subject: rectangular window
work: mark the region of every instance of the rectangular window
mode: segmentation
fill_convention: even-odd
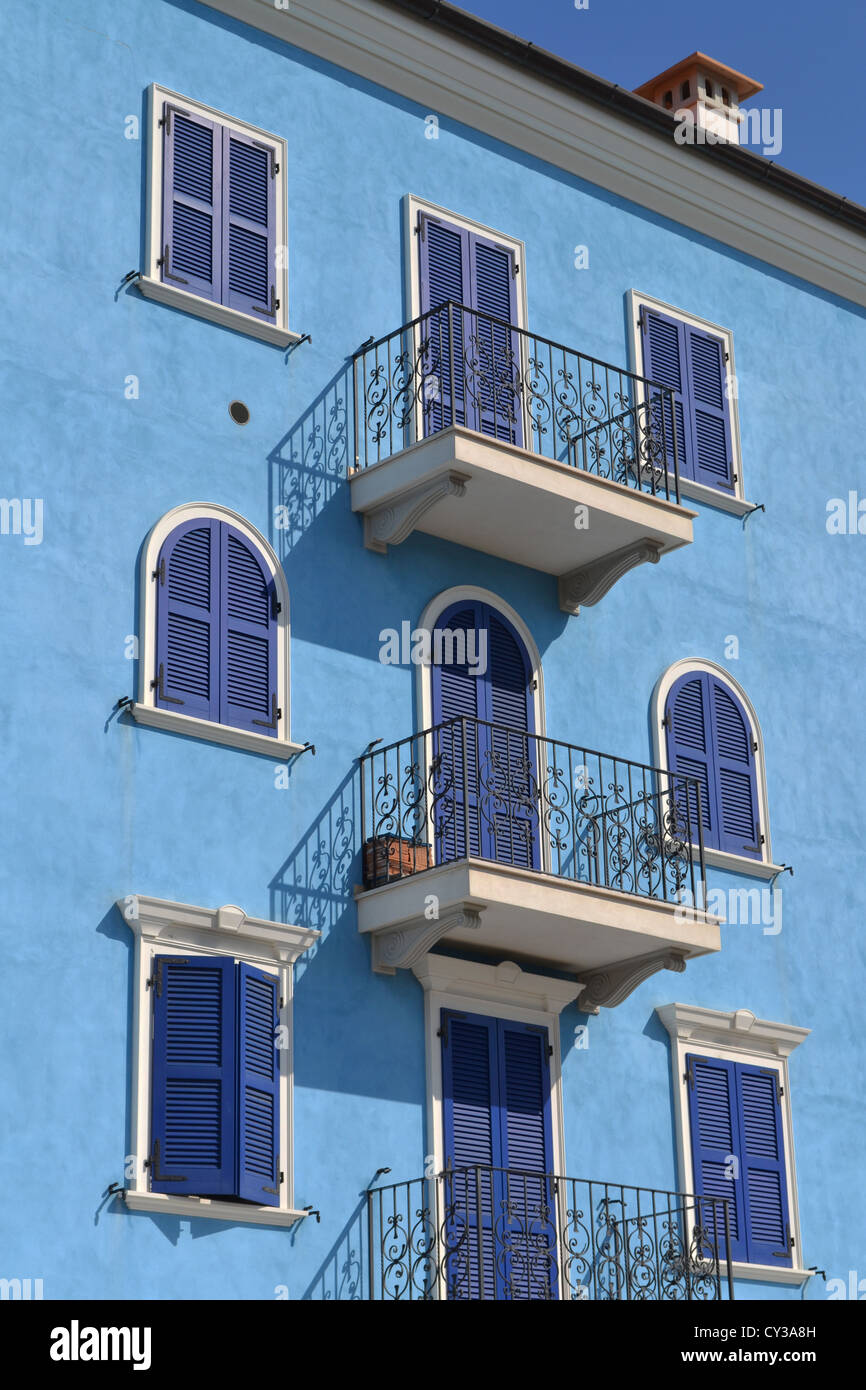
[[[150,1175],[152,1192],[241,1199],[262,1206],[279,1206],[281,1180],[279,1147],[280,1117],[278,1034],[279,984],[276,976],[251,965],[224,957],[155,956],[151,988],[153,992],[153,1061]]]
[[[285,252],[285,141],[155,86],[151,90],[149,180],[148,267],[139,284],[145,294],[282,345],[297,339],[287,328]]]
[[[792,1267],[791,1224],[783,1136],[780,1074],[774,1068],[688,1053],[685,1060],[693,1169],[696,1195],[728,1199],[731,1259],[747,1263]],[[720,1254],[724,1255],[724,1226],[719,1219]],[[712,1217],[705,1214],[707,1224],[712,1225]]]
[[[664,418],[659,398],[655,425],[663,431],[669,469],[673,467],[675,439],[677,463],[682,493],[741,515],[751,510],[751,504],[744,501],[732,333],[728,330],[645,295],[629,291],[632,328],[631,353],[636,372],[673,392],[672,408],[666,401]]]

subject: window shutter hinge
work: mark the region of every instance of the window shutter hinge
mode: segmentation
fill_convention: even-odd
[[[670,710],[667,710],[662,721],[662,727],[670,731],[672,730],[672,718]]]
[[[281,1156],[278,1152],[276,1156],[275,1169],[277,1173],[277,1184],[274,1188],[262,1184],[262,1191],[266,1192],[270,1194],[279,1196],[279,1186],[284,1182],[284,1172],[279,1168]]]
[[[285,1005],[285,1001],[284,997],[280,994],[278,1007],[281,1011]]]
[[[730,360],[730,356],[729,352],[725,351],[724,355],[724,359],[725,361],[729,361]]]
[[[758,750],[758,744],[756,740],[752,740],[752,748],[753,752],[757,752]]]
[[[781,1251],[772,1251],[773,1256],[781,1258],[786,1258],[794,1248],[795,1242],[793,1237],[790,1232],[790,1226],[787,1221],[785,1227],[786,1243],[786,1248]]]
[[[166,106],[164,117],[160,118],[158,122],[158,125],[164,128],[167,137],[170,133],[170,126],[171,108]]]
[[[547,1054],[548,1058],[552,1058],[554,1049],[552,1044],[548,1042],[547,1047]]]
[[[165,581],[165,576],[166,566],[165,557],[163,556],[160,561],[158,568],[152,572],[152,579],[159,579],[160,585],[164,587]]]
[[[775,1085],[777,1098],[780,1102],[784,1094],[784,1089],[781,1083],[779,1072],[771,1068],[758,1068],[762,1073],[773,1077]]]
[[[164,247],[163,256],[157,259],[157,264],[163,268],[164,277],[166,278],[185,285],[189,283],[187,279],[176,275],[170,272],[169,267],[169,245],[167,242]]]
[[[443,1042],[443,1046],[448,1047],[448,1034],[447,1021],[441,1028],[437,1030],[437,1037],[441,1038]]]
[[[277,311],[280,307],[280,300],[276,297],[275,288],[272,284],[270,290],[270,306],[262,306],[254,304],[251,307],[253,311],[271,316],[275,316]]]
[[[271,615],[273,618],[277,618],[281,612],[282,608],[274,593],[272,596]]]
[[[520,272],[520,268],[519,264],[515,258],[512,265],[512,270],[513,278],[517,278]]]
[[[158,1181],[167,1182],[173,1181],[178,1182],[183,1182],[187,1181],[187,1177],[180,1175],[168,1175],[161,1172],[159,1167],[160,1153],[160,1140],[156,1139],[153,1145],[152,1159],[147,1161],[146,1166],[151,1166],[153,1178]]]
[[[537,678],[533,678],[531,682],[531,687],[530,685],[531,690],[536,691],[538,688],[538,682]]]
[[[692,1060],[690,1059],[687,1064],[683,1079],[687,1082],[689,1089],[693,1091],[695,1086],[694,1069]]]
[[[164,663],[160,663],[158,677],[150,681],[150,689],[157,689],[160,700],[167,703],[173,703],[181,705],[185,703],[185,701],[174,697],[170,697],[165,694],[164,687]]]
[[[646,332],[646,319],[643,311],[640,311],[637,320],[637,326],[641,332]]]

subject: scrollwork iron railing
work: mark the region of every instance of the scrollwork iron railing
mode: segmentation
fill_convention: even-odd
[[[361,759],[361,829],[365,852],[364,874],[367,887],[419,873],[433,866],[467,857],[486,859],[651,899],[704,907],[704,860],[698,779],[478,719],[456,718],[390,745],[367,752]]]
[[[679,464],[672,389],[450,300],[378,340],[364,345],[353,357],[355,468],[364,469],[447,427],[459,425],[634,489],[679,502]]]
[[[370,1300],[710,1301],[734,1298],[729,1245],[728,1200],[510,1169],[472,1166],[367,1191],[368,1282]]]

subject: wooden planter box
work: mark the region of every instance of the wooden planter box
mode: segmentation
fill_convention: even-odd
[[[375,887],[394,879],[413,875],[431,866],[430,845],[415,843],[402,837],[375,837],[367,840],[364,846],[364,883],[367,888]]]

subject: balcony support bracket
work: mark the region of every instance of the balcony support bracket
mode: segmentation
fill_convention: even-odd
[[[425,482],[409,489],[396,497],[364,514],[364,543],[366,548],[383,554],[387,552],[388,545],[397,545],[404,541],[416,527],[421,516],[439,501],[448,496],[463,498],[470,475],[451,469]]]
[[[583,1012],[598,1015],[601,1006],[612,1008],[623,1002],[639,984],[664,968],[681,974],[686,969],[686,958],[681,952],[665,950],[634,958],[611,967],[604,967],[583,976],[584,986],[576,1001],[577,1008]]]
[[[396,928],[375,934],[372,938],[372,967],[376,973],[394,975],[398,968],[410,968],[432,949],[443,936],[455,930],[476,929],[480,927],[483,907],[476,904],[471,905],[463,903],[458,905],[441,916],[432,920],[423,917]]]
[[[616,581],[631,569],[644,562],[657,563],[663,547],[658,541],[645,538],[640,541],[613,552],[561,576],[558,581],[559,605],[562,610],[573,615],[579,615],[581,605],[593,605],[606,595]]]

